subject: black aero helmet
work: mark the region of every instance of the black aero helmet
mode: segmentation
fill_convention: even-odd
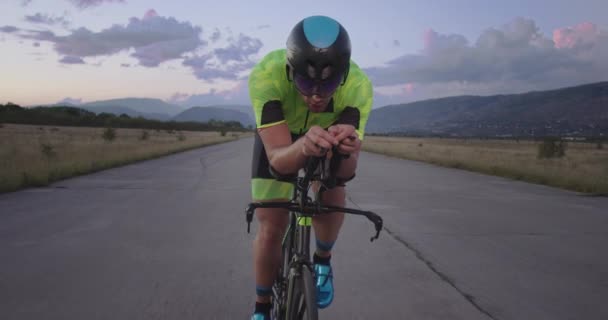
[[[325,16],[310,16],[297,23],[290,33],[287,42],[287,65],[288,79],[293,79],[299,91],[306,95],[318,94],[323,95],[331,94],[339,85],[345,81],[350,67],[351,47],[349,35],[342,25],[335,20]]]

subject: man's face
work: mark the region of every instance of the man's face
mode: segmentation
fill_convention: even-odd
[[[293,80],[295,86],[301,95],[311,112],[323,112],[326,108],[330,101],[332,96],[339,87],[343,80],[343,73],[333,74],[335,75],[328,74],[323,81],[313,80],[314,78],[294,73]]]
[[[307,96],[302,95],[303,99],[311,112],[324,112],[327,107],[330,101],[332,96],[331,95],[325,98],[321,97],[317,95]]]

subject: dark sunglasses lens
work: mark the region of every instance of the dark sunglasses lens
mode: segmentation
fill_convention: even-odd
[[[297,88],[302,94],[306,96],[310,96],[315,94],[324,97],[331,95],[339,86],[342,80],[342,75],[337,75],[333,77],[322,82],[317,82],[309,78],[296,74],[294,76],[294,82]]]
[[[342,80],[342,76],[337,76],[329,79],[324,82],[321,83],[318,88],[318,94],[322,96],[326,96],[331,94],[337,89],[340,84]]]
[[[310,79],[296,74],[295,76],[294,74],[294,82],[298,90],[304,95],[308,96],[312,95],[316,84],[313,80]]]

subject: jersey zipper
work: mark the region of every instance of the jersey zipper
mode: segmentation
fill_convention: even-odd
[[[307,127],[307,124],[309,117],[310,110],[308,108],[307,112],[304,125],[303,128],[300,129],[299,135],[303,135],[302,134],[303,129]]]

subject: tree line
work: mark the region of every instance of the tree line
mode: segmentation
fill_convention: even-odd
[[[132,117],[126,114],[117,115],[110,113],[95,113],[81,108],[66,106],[42,107],[25,108],[10,102],[4,105],[0,104],[0,123],[68,126],[95,127],[132,128],[163,130],[204,131],[249,131],[239,121],[221,121],[213,119],[207,122],[203,122],[189,121],[185,122],[153,120],[140,117]]]

